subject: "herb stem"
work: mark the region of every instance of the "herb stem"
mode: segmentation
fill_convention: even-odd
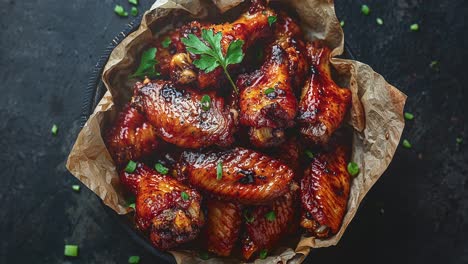
[[[226,75],[236,94],[239,94],[239,92],[237,88],[232,79],[227,70],[227,67],[223,66],[222,69],[223,67],[224,72]]]

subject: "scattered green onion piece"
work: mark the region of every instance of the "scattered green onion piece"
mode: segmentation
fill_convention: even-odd
[[[72,185],[72,188],[75,192],[79,192],[80,190],[80,185]]]
[[[268,251],[265,249],[264,249],[260,251],[259,256],[260,259],[265,259],[267,256],[268,255]]]
[[[137,8],[133,6],[134,7],[132,7],[130,12],[132,16],[137,16],[138,14],[138,9]]]
[[[408,149],[412,147],[411,143],[406,139],[404,139],[402,143],[403,147],[408,148]]]
[[[128,206],[128,207],[133,209],[134,211],[136,208],[136,207],[135,203],[130,203]]]
[[[128,15],[128,14],[121,5],[116,5],[114,9],[114,12],[118,15],[122,17],[127,17]]]
[[[164,175],[166,175],[169,171],[169,169],[162,164],[160,163],[156,163],[155,166],[155,170],[160,173]]]
[[[463,143],[463,139],[461,137],[457,137],[456,140],[457,145],[459,145]]]
[[[275,90],[275,89],[271,87],[267,89],[264,91],[264,94],[267,95],[274,92]]]
[[[208,260],[210,257],[209,253],[205,251],[200,251],[199,254],[199,258],[203,260]]]
[[[404,114],[404,118],[407,120],[413,120],[414,119],[414,115],[412,113],[406,112]]]
[[[311,159],[314,157],[314,153],[313,155],[312,151],[308,150],[305,150],[305,154]]]
[[[268,19],[269,26],[270,26],[277,21],[277,17],[275,16],[269,16]]]
[[[345,22],[343,19],[340,23],[340,26],[343,27],[345,26]]]
[[[255,217],[251,215],[249,210],[245,209],[247,210],[244,210],[243,214],[245,219],[247,223],[252,223],[255,219]]]
[[[201,106],[204,111],[208,111],[211,107],[211,99],[209,95],[203,95],[203,97],[201,99]]]
[[[365,15],[369,15],[370,11],[370,8],[366,5],[362,5],[361,8],[361,12]]]
[[[433,68],[437,67],[439,62],[436,60],[433,61],[432,60],[429,66],[432,68]]]
[[[276,215],[274,211],[272,211],[268,212],[266,215],[265,213],[265,217],[268,221],[272,222],[276,219]]]
[[[185,192],[181,192],[181,196],[184,201],[186,201],[191,197]]]
[[[140,257],[138,256],[130,256],[128,260],[128,263],[133,264],[138,264],[140,260]]]
[[[55,124],[54,123],[51,129],[51,131],[52,135],[56,136],[58,133],[58,126]]]
[[[419,25],[415,23],[414,25],[413,23],[410,27],[410,30],[413,31],[418,31],[419,29]]]
[[[78,246],[76,245],[65,245],[64,251],[64,255],[68,257],[77,257],[78,255]]]
[[[223,171],[223,167],[221,166],[223,166],[222,162],[220,162],[217,164],[216,173],[217,177],[216,178],[217,180],[221,180],[222,178]]]
[[[168,37],[166,37],[161,43],[162,47],[164,48],[168,48],[171,43],[171,39]]]
[[[137,163],[131,160],[130,160],[125,168],[125,172],[129,173],[133,173],[136,169],[137,165]]]
[[[349,174],[353,177],[357,176],[359,174],[360,170],[360,169],[357,163],[353,162],[349,162],[347,166],[347,170]]]
[[[138,0],[128,0],[129,3],[134,5],[138,5]]]
[[[382,18],[378,18],[377,17],[376,22],[378,25],[383,25],[384,23]]]

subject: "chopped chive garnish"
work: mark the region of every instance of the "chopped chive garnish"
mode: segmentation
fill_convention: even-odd
[[[359,174],[360,170],[358,164],[354,162],[349,162],[347,166],[347,170],[349,174],[353,177],[354,177]]]
[[[275,16],[269,16],[268,19],[269,26],[270,26],[277,21],[277,17]]]
[[[408,148],[408,149],[412,147],[411,143],[406,139],[404,139],[402,143],[403,147]]]
[[[340,26],[343,27],[345,26],[345,22],[343,19],[340,23]]]
[[[221,180],[222,178],[223,171],[222,162],[220,162],[217,164],[216,173],[217,177],[216,178],[217,180]]]
[[[138,5],[138,0],[128,0],[129,3],[134,5]]]
[[[181,196],[184,201],[186,201],[191,197],[185,192],[181,192]]]
[[[165,48],[169,47],[169,46],[171,43],[171,39],[168,37],[166,37],[161,43],[162,47]]]
[[[308,157],[311,159],[314,157],[314,153],[313,155],[312,151],[308,150],[305,150],[305,153],[307,156]]]
[[[275,89],[271,87],[267,89],[264,91],[264,94],[267,95],[274,92],[275,90]]]
[[[156,163],[155,166],[155,170],[160,173],[164,175],[168,173],[169,171],[169,169],[162,164],[160,163]]]
[[[78,255],[78,246],[76,245],[65,245],[64,251],[64,255],[70,257],[77,257]]]
[[[433,68],[437,67],[439,62],[436,60],[433,61],[432,60],[429,66],[432,68]]]
[[[128,263],[133,264],[138,264],[140,260],[140,257],[138,256],[130,256],[128,260]]]
[[[376,22],[378,25],[383,25],[384,23],[382,18],[378,18],[377,17]]]
[[[268,221],[272,222],[276,219],[276,215],[274,211],[272,211],[268,212],[266,215],[265,213],[265,217]]]
[[[255,217],[251,215],[251,212],[250,211],[246,209],[247,210],[244,210],[243,214],[245,219],[247,223],[252,223],[255,219]]]
[[[457,137],[456,140],[457,145],[459,145],[463,143],[463,139],[461,137]]]
[[[407,120],[413,120],[414,119],[414,115],[412,113],[406,112],[404,114],[404,118]]]
[[[72,188],[75,192],[79,192],[80,190],[80,185],[72,185]]]
[[[267,256],[268,255],[268,251],[265,249],[264,249],[260,251],[259,256],[260,259],[265,259]]]
[[[137,16],[138,14],[138,9],[137,8],[133,6],[130,11],[130,12],[132,16]]]
[[[211,99],[209,95],[203,95],[203,97],[201,99],[201,106],[204,111],[208,111],[211,107]]]
[[[199,254],[199,258],[203,260],[208,260],[210,257],[209,253],[205,251],[200,251]]]
[[[365,15],[369,15],[370,11],[370,8],[366,5],[362,5],[361,8],[361,12]]]
[[[415,23],[414,25],[413,23],[410,27],[410,30],[413,31],[418,31],[419,29],[419,25]]]
[[[130,203],[128,206],[128,207],[133,209],[134,211],[136,207],[135,203]]]
[[[125,168],[125,172],[129,173],[133,173],[136,169],[137,165],[137,163],[131,160],[130,160]]]
[[[52,135],[56,136],[58,133],[58,126],[55,124],[54,123],[51,129],[51,131]]]
[[[128,15],[128,14],[121,5],[116,5],[114,9],[114,12],[118,15],[122,17],[127,17]]]

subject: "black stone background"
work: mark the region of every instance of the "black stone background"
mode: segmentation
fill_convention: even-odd
[[[79,182],[65,170],[65,161],[78,132],[82,101],[87,80],[102,51],[114,36],[120,32],[131,19],[122,19],[112,12],[116,2],[130,8],[126,0],[89,0],[71,1],[49,0],[0,0],[0,173],[0,263],[126,263],[129,255],[140,255],[143,263],[161,263],[136,244],[103,210],[96,196],[84,187],[78,194],[71,190],[71,185]],[[361,1],[336,0],[338,18],[345,20],[345,37],[360,61],[366,62],[409,96],[406,109],[415,114],[415,120],[408,122],[403,136],[413,143],[413,149],[399,148],[390,167],[368,195],[338,246],[313,251],[307,263],[468,263],[468,140],[467,127],[468,99],[466,87],[468,79],[464,62],[468,57],[465,47],[468,43],[467,27],[468,3],[464,0],[439,1],[435,0],[408,0],[366,1],[371,8],[370,17],[360,14]],[[63,246],[67,243],[80,245],[79,258],[63,258]],[[59,124],[59,134],[54,138],[49,131],[53,123]],[[140,0],[140,11],[149,8],[151,0]],[[413,23],[420,23],[420,32],[410,32],[409,26]],[[432,60],[439,60],[439,70],[428,66]],[[374,20],[378,17],[384,18],[384,26],[378,26]],[[464,137],[466,142],[457,147],[456,137]]]

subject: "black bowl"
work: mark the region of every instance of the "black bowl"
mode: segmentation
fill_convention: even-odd
[[[101,79],[101,76],[105,65],[112,51],[124,38],[137,29],[141,21],[142,17],[141,15],[126,26],[124,30],[118,34],[106,48],[96,64],[90,77],[87,86],[82,108],[81,123],[82,128],[105,93],[107,89]],[[171,254],[161,251],[153,247],[148,239],[144,237],[141,233],[134,229],[134,223],[130,220],[128,216],[123,215],[119,215],[103,203],[101,203],[105,211],[128,233],[130,237],[134,240],[141,246],[153,254],[162,263],[176,263],[175,260]],[[342,57],[354,59],[355,57],[352,52],[350,47],[345,42],[345,50]]]

